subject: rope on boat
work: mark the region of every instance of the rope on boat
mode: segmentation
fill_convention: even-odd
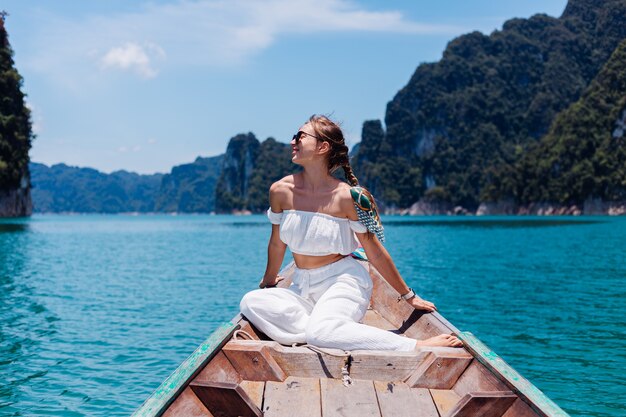
[[[243,330],[239,329],[234,332],[233,337],[234,340],[238,340],[238,336],[241,335],[245,336],[247,338],[241,340],[254,340],[252,336],[250,334]]]
[[[339,354],[325,350],[321,348],[309,344],[301,345],[317,353],[331,356],[344,358],[344,364],[341,370],[342,382],[345,387],[349,387],[353,382],[349,374],[350,370],[350,366],[352,361],[352,357],[350,351],[344,351],[343,354]],[[291,347],[297,347],[298,343],[294,343]]]

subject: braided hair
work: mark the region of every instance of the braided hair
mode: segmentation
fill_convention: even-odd
[[[334,122],[324,115],[314,115],[310,117],[308,122],[314,130],[316,136],[329,143],[331,147],[328,158],[328,169],[331,174],[339,168],[343,167],[346,180],[351,186],[355,186],[359,185],[358,180],[353,171],[349,161],[349,150],[346,144],[341,128]]]

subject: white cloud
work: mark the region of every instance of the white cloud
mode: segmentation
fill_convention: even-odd
[[[153,44],[149,44],[144,47],[132,42],[127,42],[124,45],[112,48],[101,58],[101,64],[103,68],[111,68],[125,70],[130,70],[136,73],[143,78],[153,78],[157,75],[157,71],[153,66],[153,60],[156,58],[165,58],[165,52],[157,45]]]
[[[117,149],[118,154],[119,153],[123,153],[134,152],[136,153],[141,151],[142,149],[143,148],[139,145],[135,145],[130,148],[126,146],[122,146]]]
[[[151,78],[169,66],[184,66],[227,67],[238,65],[271,46],[277,39],[295,34],[312,34],[328,32],[359,32],[400,33],[419,35],[437,34],[458,35],[466,29],[448,25],[426,24],[412,21],[398,11],[371,11],[350,0],[179,0],[168,4],[146,3],[138,12],[94,17],[72,21],[45,14],[39,15],[40,25],[36,25],[39,39],[27,64],[32,69],[61,76],[70,68],[80,67],[87,73],[97,68],[125,70],[144,78]]]

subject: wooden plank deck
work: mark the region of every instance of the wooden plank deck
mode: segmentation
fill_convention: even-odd
[[[265,417],[279,417],[300,416],[321,417],[320,384],[320,379],[291,377],[282,382],[268,382],[266,387],[263,410]]]
[[[401,417],[406,416],[429,417],[559,417],[567,415],[536,388],[518,374],[470,333],[461,332],[438,313],[426,314],[412,310],[408,304],[396,301],[397,294],[374,269],[370,269],[375,295],[363,321],[369,325],[420,339],[442,333],[456,334],[465,342],[465,349],[426,347],[417,352],[359,351],[345,352],[341,350],[283,346],[270,340],[239,315],[231,322],[216,331],[167,379],[132,417],[179,417],[218,417],[234,415],[280,417],[284,416],[343,417]],[[341,379],[342,367],[348,362],[352,383],[345,387]],[[233,332],[240,327],[246,332],[238,338],[250,338],[254,340],[233,340]]]
[[[373,382],[368,380],[353,380],[351,385],[347,387],[343,385],[342,381],[337,379],[322,379],[320,382],[321,391],[322,417],[345,417],[349,416],[368,417],[380,417],[381,414]]]
[[[427,389],[412,389],[404,383],[374,381],[374,385],[378,400],[380,410],[382,417],[439,417],[437,410]]]

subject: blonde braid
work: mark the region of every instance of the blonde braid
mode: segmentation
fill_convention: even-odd
[[[349,162],[345,162],[347,164],[343,165],[344,173],[346,179],[348,183],[352,186],[358,186],[359,184],[357,177],[355,176],[351,166]]]

